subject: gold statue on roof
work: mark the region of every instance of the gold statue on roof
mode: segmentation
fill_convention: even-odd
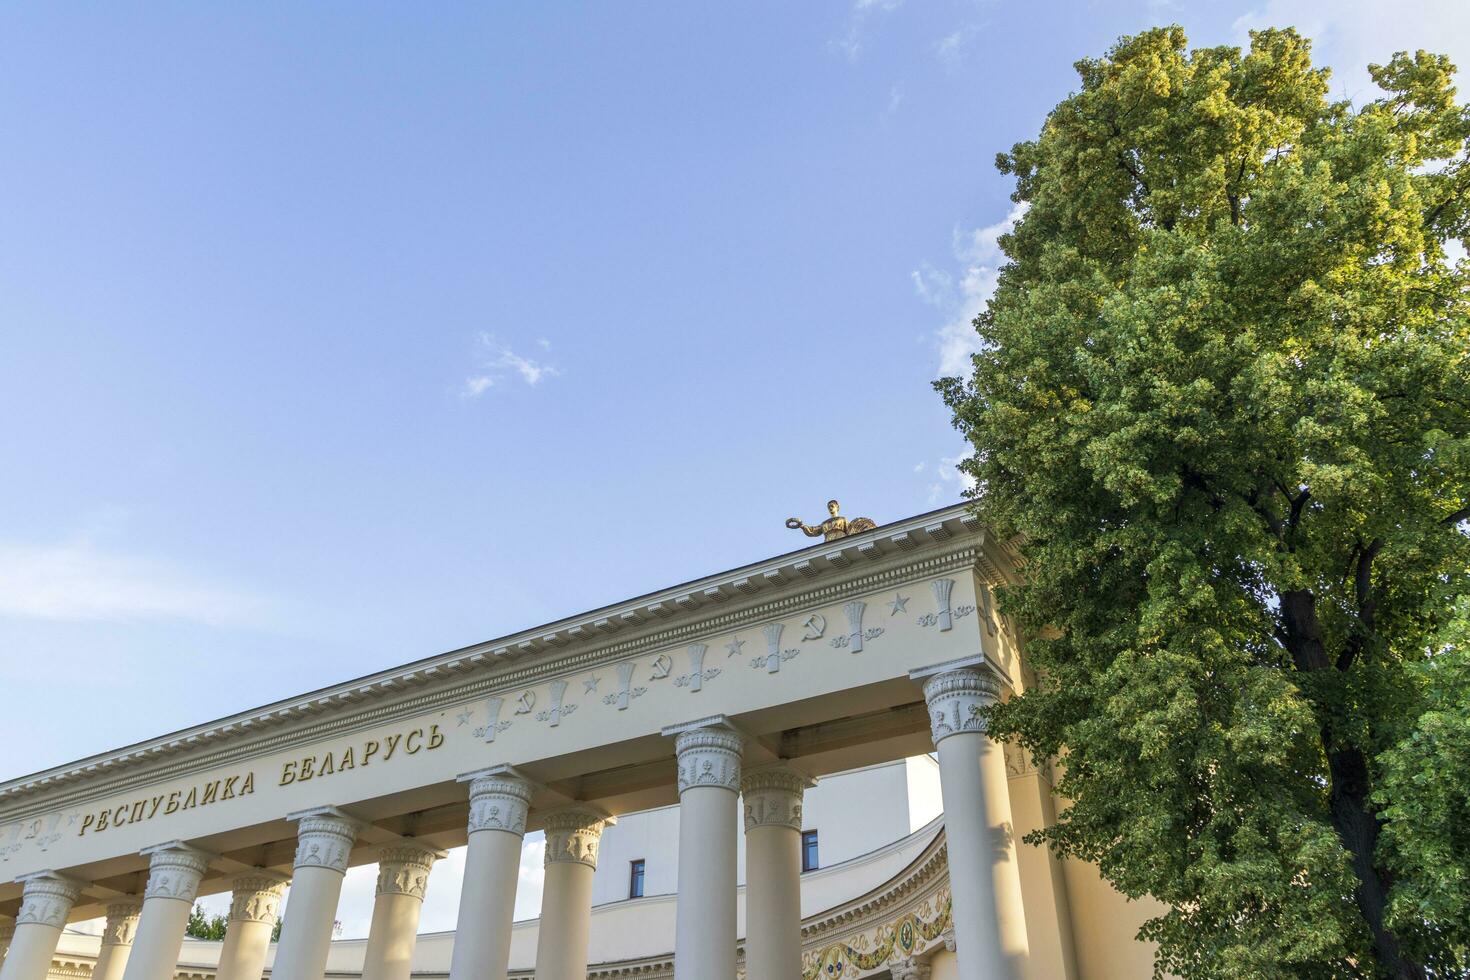
[[[800,529],[806,536],[813,537],[823,535],[825,541],[831,541],[876,528],[876,522],[866,517],[856,518],[850,521],[839,514],[840,506],[838,500],[828,500],[827,506],[830,517],[816,526],[807,525],[796,517],[787,518],[784,525],[790,529]]]

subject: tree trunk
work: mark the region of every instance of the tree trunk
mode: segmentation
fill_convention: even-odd
[[[1427,980],[1425,968],[1403,956],[1397,936],[1386,923],[1388,885],[1373,862],[1381,824],[1369,806],[1371,790],[1367,761],[1361,749],[1338,744],[1329,719],[1322,718],[1321,736],[1330,774],[1329,807],[1332,824],[1350,857],[1351,866],[1358,883],[1353,896],[1372,937],[1373,951],[1384,974],[1394,980]],[[1332,669],[1317,616],[1315,596],[1308,590],[1296,590],[1282,594],[1281,606],[1288,649],[1298,672],[1309,673]]]

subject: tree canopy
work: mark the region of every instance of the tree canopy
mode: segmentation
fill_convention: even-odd
[[[937,383],[974,453],[965,462],[980,517],[1019,548],[1023,581],[1003,591],[1002,608],[1026,630],[1033,683],[991,714],[992,732],[1060,762],[1057,790],[1068,806],[1039,837],[1060,853],[1093,861],[1122,893],[1154,896],[1169,907],[1141,931],[1158,944],[1157,969],[1189,977],[1425,977],[1469,972],[1470,675],[1463,600],[1470,575],[1470,269],[1458,244],[1470,229],[1470,111],[1456,100],[1449,60],[1419,51],[1370,68],[1383,96],[1359,106],[1328,99],[1328,71],[1312,66],[1309,43],[1291,29],[1252,32],[1250,46],[1192,49],[1174,26],[1121,39],[1104,57],[1079,61],[1080,89],[1053,109],[1037,137],[998,157],[1027,211],[1001,245],[1008,260],[978,330],[973,376]]]

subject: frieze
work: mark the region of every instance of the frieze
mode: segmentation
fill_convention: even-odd
[[[150,820],[160,814],[166,815],[254,794],[254,773],[252,771],[219,778],[191,787],[187,791],[179,790],[135,800],[87,814],[82,819],[77,835],[82,836],[90,832],[97,833],[138,822]]]
[[[802,980],[827,980],[831,978],[856,978],[913,962],[914,957],[943,942],[952,920],[952,901],[948,890],[943,890],[932,899],[923,901],[919,907],[875,928],[804,954],[802,962]]]
[[[319,757],[316,753],[283,763],[279,784],[283,786],[329,776],[369,765],[377,758],[382,762],[390,761],[402,746],[402,755],[412,756],[426,750],[432,751],[444,745],[445,737],[437,724],[432,724],[426,729],[421,727],[403,732],[396,732],[379,739],[367,739],[359,746],[350,746],[338,752],[328,751]]]

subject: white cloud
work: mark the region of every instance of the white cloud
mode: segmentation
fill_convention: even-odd
[[[954,71],[959,68],[963,60],[964,50],[974,38],[978,36],[980,31],[980,24],[970,24],[957,29],[935,43],[935,53],[948,70]]]
[[[958,469],[958,464],[968,457],[965,453],[941,458],[933,469],[937,480],[929,485],[929,503],[933,504],[960,499],[964,493],[974,489],[976,482],[972,476]]]
[[[1461,0],[1401,0],[1394,2],[1371,0],[1270,0],[1238,18],[1233,24],[1242,44],[1246,43],[1248,29],[1293,26],[1314,42],[1313,62],[1333,68],[1330,95],[1363,103],[1379,96],[1367,72],[1368,63],[1385,63],[1394,52],[1423,49],[1449,55],[1459,69],[1462,89],[1470,66],[1470,5]]]
[[[485,355],[478,372],[467,378],[460,389],[461,396],[468,399],[478,398],[507,377],[519,377],[526,385],[534,387],[547,378],[558,376],[560,372],[556,367],[544,361],[538,361],[518,354],[491,334],[482,332],[479,336],[479,343]],[[551,342],[541,337],[536,344],[544,350],[550,350]]]
[[[222,585],[210,584],[192,572],[160,561],[103,551],[84,538],[59,544],[39,545],[0,542],[0,616],[58,621],[101,621],[178,620],[218,626],[257,624],[269,605],[260,597]]]
[[[999,237],[1009,231],[1025,212],[1025,204],[1015,204],[1003,220],[977,229],[953,232],[952,257],[963,266],[957,274],[925,264],[911,274],[916,292],[922,300],[941,311],[945,320],[936,332],[940,376],[969,375],[971,355],[980,349],[980,342],[972,322],[984,309],[995,288],[999,270],[1005,259],[999,247]]]
[[[904,0],[854,0],[843,35],[829,42],[829,47],[842,53],[850,61],[858,61],[865,46],[868,22],[873,14],[893,11],[902,6]]]

